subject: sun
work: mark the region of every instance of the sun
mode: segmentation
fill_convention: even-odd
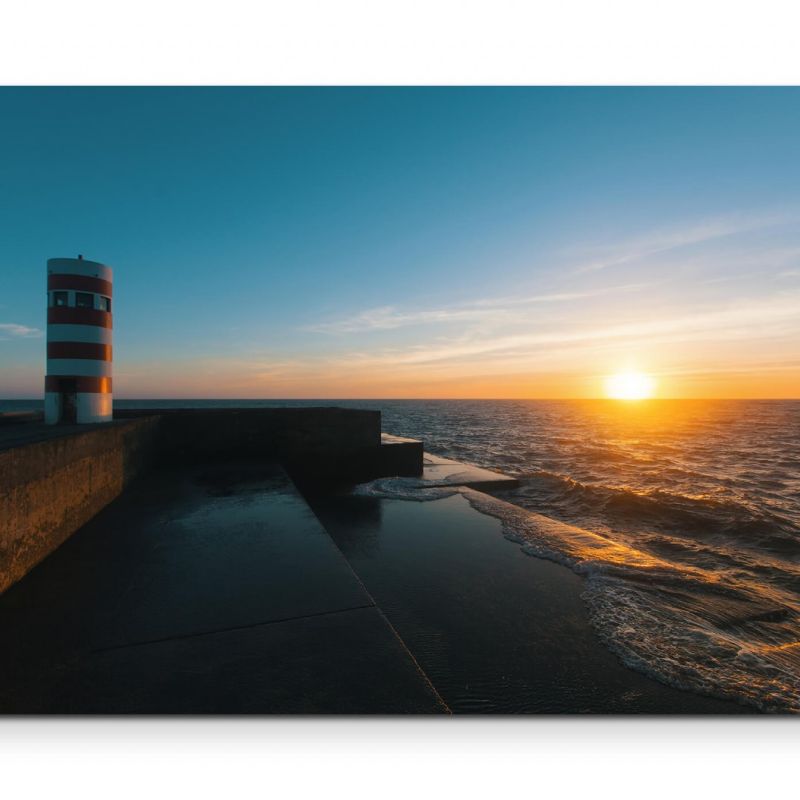
[[[605,382],[605,391],[609,398],[625,400],[639,400],[651,397],[655,389],[655,380],[650,376],[644,373],[635,371],[626,371],[608,377]]]

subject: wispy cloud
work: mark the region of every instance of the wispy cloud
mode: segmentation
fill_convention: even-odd
[[[369,309],[344,318],[308,326],[304,330],[320,333],[336,334],[395,329],[429,324],[507,322],[512,309],[529,306],[564,303],[601,295],[637,291],[645,288],[648,284],[626,284],[626,285],[576,292],[547,293],[517,297],[500,297],[481,300],[466,304],[447,306],[436,309],[402,310],[392,306],[385,306]]]
[[[425,324],[465,321],[475,322],[497,317],[498,311],[491,309],[474,307],[456,308],[452,307],[417,311],[403,311],[393,306],[383,306],[366,310],[344,318],[308,326],[306,330],[319,333],[341,334],[368,331],[397,329],[403,327]]]
[[[39,329],[15,323],[0,323],[0,339],[7,340],[11,338],[38,338],[43,335],[43,331]]]
[[[680,248],[779,225],[798,220],[798,216],[795,212],[782,211],[778,212],[746,215],[742,214],[716,218],[679,228],[653,231],[643,236],[610,245],[593,247],[584,254],[583,262],[574,269],[575,274],[584,274],[636,262],[642,259]]]
[[[305,331],[334,335],[391,330],[426,325],[471,324],[485,326],[509,324],[515,321],[515,309],[568,303],[602,295],[611,295],[653,287],[653,282],[571,291],[554,291],[522,296],[503,296],[436,308],[408,309],[387,305],[371,308],[337,319],[324,321],[303,327]],[[678,249],[789,223],[800,222],[800,214],[795,209],[770,212],[732,215],[712,218],[684,227],[651,231],[643,235],[609,245],[595,246],[572,251],[569,255],[572,262],[561,274],[586,276],[611,267],[631,264]],[[733,261],[741,268],[743,261],[754,268],[784,268],[776,277],[789,278],[797,275],[793,268],[800,251],[796,246],[761,248],[754,252],[736,250],[724,254],[724,261],[729,267]],[[745,280],[750,276],[740,273],[736,275],[716,276],[699,281],[706,284]],[[696,253],[686,265],[700,270],[707,265],[705,259],[698,263]]]
[[[742,381],[760,375],[792,374],[800,356],[795,343],[800,341],[800,291],[784,291],[756,299],[739,298],[721,306],[710,299],[692,308],[639,307],[626,301],[620,314],[610,314],[604,304],[593,309],[574,307],[557,324],[533,314],[525,326],[488,332],[471,329],[451,331],[446,335],[389,346],[358,345],[360,349],[319,353],[299,352],[291,358],[270,349],[243,357],[207,358],[165,365],[167,379],[146,363],[131,365],[119,375],[120,385],[152,383],[151,394],[168,381],[182,385],[183,397],[195,396],[213,379],[230,397],[269,396],[278,397],[419,396],[420,388],[446,396],[450,386],[478,386],[477,392],[513,391],[520,381],[548,394],[592,391],[604,371],[631,359],[660,378],[695,381],[712,381],[712,376],[742,375]]]
[[[458,361],[468,359],[474,363],[481,359],[514,356],[523,364],[533,364],[545,351],[549,356],[557,349],[618,342],[628,344],[745,340],[800,335],[800,293],[784,296],[766,298],[756,303],[741,303],[726,308],[702,310],[688,314],[639,319],[615,324],[600,324],[591,320],[576,329],[573,324],[547,331],[488,337],[461,337],[417,345],[403,350],[392,348],[370,354],[352,354],[347,360],[352,366],[419,365]]]

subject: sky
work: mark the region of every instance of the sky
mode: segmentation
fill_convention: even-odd
[[[800,397],[800,89],[778,88],[28,88],[0,88],[0,398],[41,398],[45,368],[46,259],[82,255],[114,268],[114,395],[119,398],[557,398],[602,396],[606,377],[630,369],[653,376],[658,397]]]

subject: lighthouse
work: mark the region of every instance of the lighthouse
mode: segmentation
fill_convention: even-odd
[[[105,264],[79,258],[55,258],[47,260],[47,368],[45,382],[45,421],[50,424],[65,423],[95,423],[112,421],[112,269]]]

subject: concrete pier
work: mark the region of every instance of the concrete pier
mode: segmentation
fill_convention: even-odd
[[[667,687],[622,665],[595,635],[581,598],[582,579],[562,566],[527,555],[505,536],[499,520],[479,512],[468,500],[482,490],[516,485],[514,478],[422,452],[422,442],[380,435],[380,414],[327,409],[235,410],[231,411],[138,413],[99,428],[44,433],[31,421],[26,436],[9,424],[0,433],[0,574],[6,588],[0,598],[0,679],[0,713],[223,713],[227,714],[560,713],[745,713],[743,706]],[[351,492],[348,483],[399,474],[406,488],[448,487],[428,501]]]
[[[275,463],[247,461],[161,468],[139,480],[26,577],[0,597],[0,647],[11,656],[0,663],[0,713],[443,713],[447,708],[383,614],[283,470]]]
[[[24,419],[0,427],[0,593],[15,582],[120,493],[134,477],[160,464],[190,464],[245,458],[271,459],[283,464],[295,479],[307,483],[353,482],[390,474],[418,474],[422,472],[422,445],[386,447],[381,442],[380,411],[329,408],[211,409],[156,410],[120,412],[112,423],[101,425],[74,425],[52,426]]]

